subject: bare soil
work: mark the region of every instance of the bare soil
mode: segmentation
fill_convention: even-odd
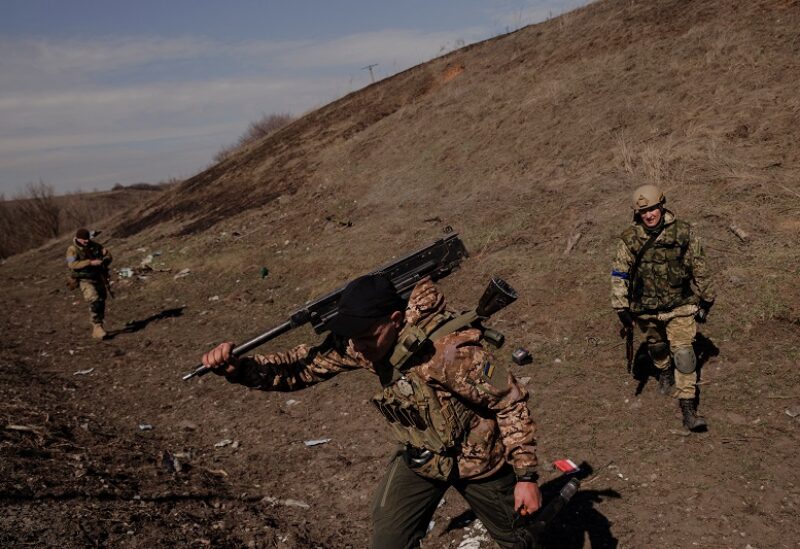
[[[369,502],[393,448],[379,419],[367,404],[378,383],[365,372],[349,373],[295,394],[249,391],[212,376],[181,382],[204,350],[225,339],[242,341],[286,320],[295,307],[382,263],[435,239],[448,224],[460,231],[472,256],[442,285],[454,309],[473,307],[491,273],[502,276],[519,291],[521,299],[492,321],[508,338],[506,353],[521,345],[532,352],[534,363],[514,368],[531,390],[544,484],[550,494],[562,480],[550,463],[562,457],[585,463],[584,487],[553,525],[547,539],[549,547],[797,547],[800,539],[798,468],[800,381],[799,119],[800,3],[793,1],[598,2],[558,18],[454,52],[325,106],[207,171],[104,224],[117,267],[134,267],[156,250],[151,270],[116,280],[107,316],[112,338],[98,343],[89,338],[88,307],[63,286],[65,239],[12,258],[1,265],[0,383],[0,546],[76,546],[367,547],[370,534]],[[686,435],[675,400],[658,395],[643,358],[629,376],[608,295],[610,257],[616,237],[629,221],[628,196],[643,181],[661,184],[676,215],[694,222],[717,274],[719,297],[697,345],[702,360],[700,409],[711,425],[707,433]],[[463,500],[448,492],[424,548],[457,547],[480,535]],[[301,328],[264,347],[273,351],[319,337]]]

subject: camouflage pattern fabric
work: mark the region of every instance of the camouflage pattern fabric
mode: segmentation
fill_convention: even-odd
[[[72,277],[78,279],[99,279],[103,266],[90,266],[91,261],[98,259],[105,260],[106,265],[111,263],[112,257],[109,251],[101,245],[95,242],[91,241],[85,246],[80,246],[73,238],[73,243],[68,248],[66,254],[66,261]]]
[[[90,322],[93,324],[102,324],[104,320],[106,292],[106,287],[102,284],[91,280],[81,279],[79,285],[83,298],[90,306]]]
[[[635,280],[630,280],[630,271],[638,252],[650,237],[641,223],[635,222],[623,232],[618,243],[612,266],[612,288],[611,295],[612,307],[617,310],[628,308],[635,314],[665,311],[688,304],[697,304],[700,298],[710,302],[714,301],[715,295],[706,260],[700,241],[689,224],[676,219],[672,212],[665,210],[663,230],[653,244],[644,254],[640,262]],[[632,295],[629,300],[629,287]]]
[[[691,348],[696,335],[697,326],[694,318],[697,308],[690,305],[682,308],[687,314],[676,314],[663,319],[657,316],[645,315],[636,318],[636,323],[649,345],[665,342],[669,344],[670,354],[674,355],[676,351],[682,348]],[[695,397],[696,389],[697,372],[684,373],[676,368],[674,372],[675,380],[675,389],[672,396],[679,399],[691,399]],[[654,360],[654,366],[660,370],[668,369],[671,365],[670,355],[666,355],[661,361]]]
[[[435,342],[434,351],[415,358],[409,369],[432,388],[444,407],[454,397],[486,413],[474,414],[468,426],[456,462],[460,479],[483,478],[496,472],[508,461],[518,476],[533,473],[537,464],[535,449],[535,426],[527,406],[528,394],[510,372],[483,347],[479,329],[466,329],[444,336]],[[229,381],[264,390],[297,390],[325,380],[343,371],[361,368],[377,373],[376,368],[342,339],[330,334],[319,346],[301,345],[287,352],[241,358],[239,367]],[[405,323],[424,324],[432,315],[445,311],[445,298],[434,284],[427,278],[419,282],[412,292],[405,314]]]

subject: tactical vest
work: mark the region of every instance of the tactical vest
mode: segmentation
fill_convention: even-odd
[[[407,325],[401,331],[388,363],[377,369],[383,388],[372,400],[377,409],[388,421],[395,439],[409,450],[425,457],[417,460],[411,459],[409,465],[415,472],[428,478],[448,480],[455,464],[455,458],[474,413],[453,395],[441,400],[434,390],[414,371],[405,370],[414,357],[422,357],[434,353],[433,342],[446,335],[468,326],[478,319],[474,311],[457,316],[447,313],[434,314],[421,325]],[[502,335],[487,329],[488,336],[481,339],[482,344],[497,346],[502,343]]]
[[[93,260],[98,259],[103,259],[103,249],[101,245],[90,240],[86,246],[81,246],[74,244],[70,247],[75,253],[75,261]],[[81,269],[74,270],[70,268],[70,277],[77,279],[88,279],[97,280],[100,275],[100,267],[88,266]]]
[[[653,312],[667,310],[696,301],[690,285],[691,277],[691,270],[685,263],[685,255],[689,244],[690,226],[687,222],[677,220],[665,226],[660,236],[644,254],[640,262],[635,278],[629,281],[631,285],[631,311],[636,312]],[[632,254],[636,257],[649,236],[638,227],[629,227],[621,237]]]

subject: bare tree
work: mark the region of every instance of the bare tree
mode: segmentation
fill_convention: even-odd
[[[246,145],[257,140],[267,136],[275,132],[294,121],[294,117],[288,113],[274,113],[270,114],[265,114],[258,120],[250,124],[247,129],[238,139],[236,143],[223,148],[215,155],[214,159],[217,163],[226,159]]]
[[[28,233],[32,240],[44,241],[59,235],[59,225],[60,209],[55,199],[53,187],[40,180],[38,184],[30,183],[26,186],[26,190],[19,198],[17,206],[20,214],[25,221]]]

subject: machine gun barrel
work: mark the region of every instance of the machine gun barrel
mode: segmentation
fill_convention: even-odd
[[[390,279],[401,297],[407,299],[415,285],[425,277],[430,277],[435,281],[445,277],[458,267],[468,253],[457,233],[452,233],[424,247],[368,273],[382,275]],[[306,304],[291,314],[288,321],[277,326],[232,349],[232,355],[237,358],[251,350],[297,327],[310,323],[317,333],[326,332],[328,323],[338,314],[338,304],[345,285]],[[182,376],[183,381],[208,374],[212,370],[200,364],[191,372]]]

